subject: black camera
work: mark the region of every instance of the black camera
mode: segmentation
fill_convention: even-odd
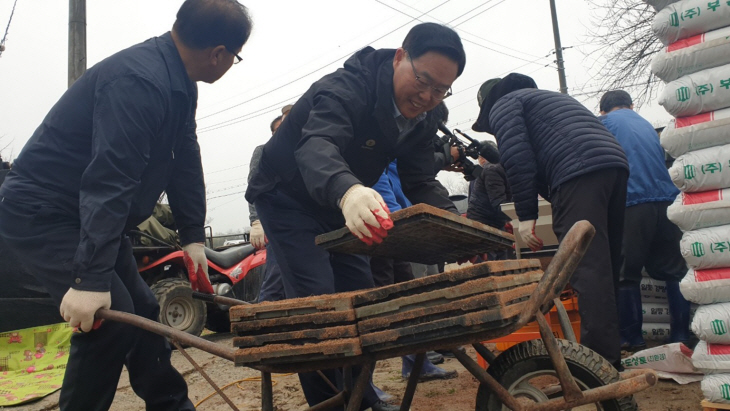
[[[463,168],[461,169],[467,181],[471,181],[477,178],[481,172],[481,168],[472,162],[469,157],[476,160],[480,155],[491,163],[500,163],[500,158],[499,153],[495,144],[487,141],[479,141],[472,138],[458,129],[454,129],[454,131],[468,140],[470,144],[467,144],[459,138],[442,123],[439,123],[438,129],[445,135],[440,140],[440,144],[450,147],[456,147],[459,153],[459,160],[454,164]]]

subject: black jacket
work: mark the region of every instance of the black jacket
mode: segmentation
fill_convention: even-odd
[[[537,219],[538,215],[537,194],[541,194],[545,199],[550,200],[550,190],[573,178],[605,168],[621,168],[629,171],[628,163],[623,150],[615,138],[604,126],[599,119],[580,103],[570,96],[550,91],[528,88],[512,92],[498,99],[489,113],[489,124],[496,137],[502,161],[511,187],[517,215],[521,221]]]
[[[197,86],[189,79],[170,32],[115,54],[92,67],[70,87],[53,107],[22,150],[0,191],[0,195],[20,202],[56,207],[71,220],[79,222],[80,241],[73,265],[74,275],[82,280],[73,287],[81,290],[100,291],[108,290],[122,233],[127,228],[133,228],[150,216],[161,193],[166,191],[183,244],[204,241],[205,189],[194,118],[197,101]]]
[[[274,135],[265,146],[259,167],[248,186],[245,198],[252,204],[259,195],[276,187],[311,207],[326,207],[337,209],[339,200],[351,186],[358,183],[373,187],[391,160],[398,159],[398,170],[406,197],[414,203],[424,203],[457,212],[444,187],[434,177],[434,153],[432,139],[437,129],[432,113],[415,125],[414,129],[399,141],[399,130],[394,117],[393,84],[393,60],[396,50],[388,49],[375,50],[368,47],[355,54],[345,62],[344,67],[320,79],[299,99]]]
[[[467,214],[467,218],[472,219],[499,229],[503,228],[506,222],[511,220],[506,214],[501,211],[500,204],[512,201],[512,196],[504,168],[499,164],[486,163],[483,167],[479,176],[474,182],[473,188],[470,193]]]

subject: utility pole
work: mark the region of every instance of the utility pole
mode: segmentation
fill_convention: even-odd
[[[86,71],[86,0],[69,0],[69,26],[68,49],[68,88]]]
[[[551,11],[552,22],[554,38],[555,47],[556,51],[558,76],[559,76],[560,92],[567,95],[567,86],[566,82],[565,73],[564,62],[562,54],[562,48],[560,38],[555,2],[555,0],[549,0]]]

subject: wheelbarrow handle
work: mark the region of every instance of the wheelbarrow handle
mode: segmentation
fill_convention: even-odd
[[[137,315],[108,309],[100,309],[95,313],[95,318],[119,322],[131,325],[154,333],[176,341],[184,345],[195,347],[201,350],[233,362],[234,360],[234,351],[219,344],[214,343],[203,338],[195,336]]]
[[[529,321],[534,316],[538,309],[543,312],[547,312],[552,306],[553,300],[561,294],[586,251],[595,233],[595,228],[587,221],[583,220],[575,223],[563,239],[554,257],[546,269],[544,274],[530,298],[528,307],[522,312],[528,317],[525,322]]]
[[[244,305],[250,305],[251,303],[245,301],[223,296],[219,296],[214,294],[209,294],[196,291],[192,291],[192,298],[212,303],[229,306]]]

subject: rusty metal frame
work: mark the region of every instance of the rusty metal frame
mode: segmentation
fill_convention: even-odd
[[[543,315],[555,304],[561,306],[557,299],[582,257],[596,230],[587,222],[583,221],[575,224],[566,236],[552,261],[514,324],[504,330],[510,332],[522,326],[533,319],[537,320],[542,338],[557,374],[564,396],[544,402],[523,405],[486,371],[464,352],[457,349],[451,350],[458,361],[476,378],[494,392],[503,404],[515,411],[555,411],[627,396],[656,384],[658,375],[652,370],[636,370],[623,373],[619,381],[581,392],[572,376],[555,338]],[[126,323],[168,338],[235,411],[236,407],[187,353],[181,345],[189,345],[230,361],[234,362],[234,350],[147,319],[132,314],[105,309],[96,312],[96,318]],[[360,362],[362,369],[353,388],[351,375],[343,390],[333,397],[308,409],[310,411],[327,410],[347,404],[347,411],[359,409],[376,357],[363,355]],[[415,366],[409,379],[400,410],[409,409],[415,392],[425,352],[419,345]],[[266,369],[262,369],[262,410],[273,410],[271,376]],[[477,352],[491,363],[496,357],[480,343],[472,343]],[[217,296],[205,298],[216,303],[243,303],[239,300]],[[565,331],[572,331],[567,315],[560,321]],[[567,320],[567,327],[562,321]]]

